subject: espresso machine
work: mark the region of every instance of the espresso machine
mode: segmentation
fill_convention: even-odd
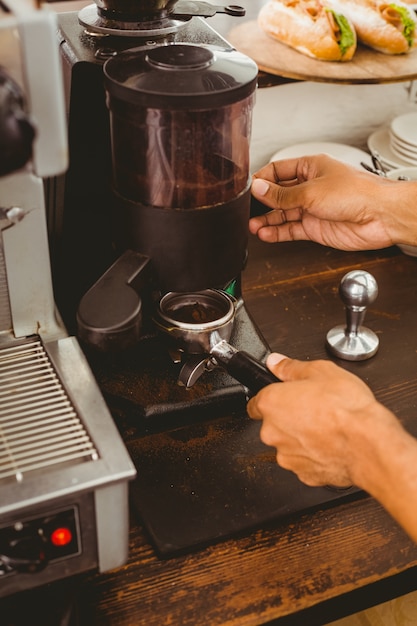
[[[34,7],[31,2],[11,0],[0,14],[1,48],[10,53],[10,60],[0,71],[0,450],[0,598],[38,589],[87,571],[106,571],[126,562],[128,547],[128,483],[135,475],[135,469],[77,340],[67,332],[54,300],[42,178],[61,174],[67,167],[67,134],[62,76],[56,36],[56,16],[52,12]]]
[[[66,85],[70,159],[66,177],[47,181],[48,210],[55,282],[59,306],[67,326],[76,332],[109,407],[137,468],[137,477],[131,486],[132,501],[159,554],[168,555],[346,495],[331,489],[311,489],[302,485],[295,476],[278,468],[271,450],[265,464],[265,448],[259,439],[259,426],[246,417],[247,396],[276,380],[263,364],[269,349],[245,305],[241,290],[241,275],[247,261],[248,221],[250,213],[249,146],[258,72],[254,61],[238,52],[209,25],[209,17],[219,11],[242,16],[245,10],[238,6],[216,7],[204,2],[140,0],[98,0],[78,13],[61,14],[58,33]],[[236,458],[247,459],[243,467],[228,463],[232,449]],[[205,453],[192,454],[193,446],[206,441]]]

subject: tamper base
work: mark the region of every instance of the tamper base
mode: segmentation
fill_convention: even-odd
[[[326,346],[332,354],[339,358],[351,361],[359,361],[368,359],[375,355],[379,346],[379,338],[373,331],[365,327],[361,327],[359,333],[349,333],[344,325],[333,327],[327,334],[326,341]]]

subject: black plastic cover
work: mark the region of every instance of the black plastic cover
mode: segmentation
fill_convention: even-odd
[[[223,50],[183,43],[131,49],[118,54],[108,60],[104,65],[105,85],[111,95],[127,102],[151,108],[192,109],[208,109],[219,106],[224,106],[241,100],[252,94],[256,87],[258,67],[251,59],[235,50]]]

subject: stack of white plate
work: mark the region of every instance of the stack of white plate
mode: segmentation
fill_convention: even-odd
[[[411,165],[417,165],[417,113],[413,112],[396,117],[391,123],[389,129],[391,149],[399,158],[407,162]]]
[[[393,119],[390,124],[379,129],[370,135],[368,139],[368,147],[371,153],[377,154],[383,166],[388,170],[395,169],[411,165],[417,167],[417,112],[411,112],[399,116]]]

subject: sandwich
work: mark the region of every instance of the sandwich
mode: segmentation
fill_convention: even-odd
[[[382,53],[392,55],[405,54],[411,52],[417,45],[417,17],[412,8],[400,0],[391,2],[387,2],[383,0],[325,0],[335,10],[343,10],[355,27],[358,40],[365,45]]]
[[[347,61],[351,60],[356,49],[357,40],[355,30],[351,21],[341,10],[329,7],[318,0],[270,0],[262,8],[258,15],[258,24],[262,30],[275,39],[288,46],[308,56],[325,61]]]

